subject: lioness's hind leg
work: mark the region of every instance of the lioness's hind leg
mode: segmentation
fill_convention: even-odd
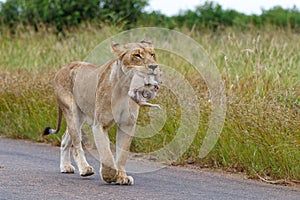
[[[72,165],[71,163],[70,156],[70,150],[72,145],[72,141],[69,134],[68,130],[67,129],[62,138],[61,146],[60,151],[61,149],[60,167],[60,171],[63,173],[74,173],[75,169]]]
[[[80,175],[83,176],[87,176],[91,175],[95,173],[94,169],[88,163],[85,157],[85,155],[82,147],[81,138],[82,140],[81,133],[81,127],[83,123],[83,117],[80,112],[82,112],[76,107],[78,106],[74,105],[69,108],[73,108],[71,112],[70,113],[69,109],[65,111],[65,116],[67,124],[67,129],[71,139],[73,147],[72,146],[72,151],[74,159],[78,167]]]

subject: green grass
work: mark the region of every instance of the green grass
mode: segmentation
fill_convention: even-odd
[[[193,160],[197,166],[206,167],[214,167],[232,171],[244,172],[253,177],[257,173],[261,176],[275,179],[300,180],[300,74],[300,35],[282,30],[274,30],[243,32],[231,30],[215,33],[209,31],[188,33],[204,47],[216,64],[226,85],[227,105],[227,114],[224,127],[220,137],[216,145],[209,155],[202,159],[198,158],[199,150],[208,127],[208,118],[211,112],[209,101],[209,94],[205,84],[201,77],[196,76],[191,66],[182,59],[170,57],[163,52],[157,52],[159,61],[182,71],[187,71],[185,75],[196,92],[199,101],[200,117],[200,124],[198,133],[189,149],[176,163],[183,164],[188,160]],[[21,27],[14,36],[3,32],[0,39],[0,96],[0,135],[8,137],[26,139],[41,142],[50,142],[59,144],[62,132],[58,136],[41,137],[41,133],[44,127],[48,125],[56,126],[57,110],[56,103],[51,85],[52,78],[61,65],[71,61],[81,60],[100,42],[120,30],[109,27],[99,30],[88,25],[75,29],[66,33],[66,38],[59,38],[52,33],[26,31]],[[154,102],[158,102],[166,108],[168,118],[162,130],[155,136],[145,139],[135,138],[132,145],[132,151],[139,152],[152,152],[167,145],[173,138],[178,128],[181,111],[174,95],[166,88],[162,88]],[[147,124],[150,120],[147,112],[139,117],[139,125]],[[148,108],[142,108],[143,111],[150,111]]]

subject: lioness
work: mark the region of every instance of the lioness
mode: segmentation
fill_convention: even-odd
[[[124,45],[118,44],[111,44],[112,51],[116,54],[116,58],[112,59],[102,66],[98,67],[92,64],[83,62],[72,62],[62,67],[57,73],[54,80],[54,91],[57,99],[59,110],[58,123],[56,131],[50,127],[46,127],[43,135],[54,134],[58,133],[61,125],[62,113],[64,116],[67,124],[67,128],[62,138],[61,147],[60,172],[65,173],[74,173],[74,168],[71,163],[70,156],[71,146],[75,162],[78,167],[81,176],[88,176],[94,174],[94,169],[90,166],[86,160],[82,146],[81,126],[86,120],[92,127],[95,142],[100,158],[100,174],[103,180],[108,183],[114,183],[124,185],[130,185],[134,184],[134,179],[126,174],[125,166],[131,142],[135,129],[139,110],[139,106],[127,93],[134,90],[132,81],[136,73],[148,73],[150,69],[160,71],[157,63],[153,46],[151,42],[143,41],[137,43],[129,43]],[[115,160],[110,148],[110,143],[107,130],[115,124],[118,126],[116,138],[116,155]],[[153,87],[150,84],[146,86]],[[156,92],[151,96],[155,96]]]

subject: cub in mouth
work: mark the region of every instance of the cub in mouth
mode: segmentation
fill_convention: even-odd
[[[131,98],[131,99],[135,101],[138,105],[143,106],[155,107],[156,108],[161,109],[161,107],[157,104],[152,104],[147,102],[147,100],[153,99],[156,95],[159,88],[159,85],[162,83],[160,78],[161,76],[161,72],[158,67],[158,65],[150,65],[149,68],[148,72],[139,72],[135,73],[132,79],[132,80],[128,94]]]

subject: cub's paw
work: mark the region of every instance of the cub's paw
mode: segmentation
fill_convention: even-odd
[[[66,164],[68,165],[61,165],[60,168],[60,172],[63,173],[74,173],[75,169],[71,164]]]
[[[87,166],[82,169],[80,169],[80,175],[83,176],[89,176],[94,174],[95,172],[94,168],[90,166]]]

